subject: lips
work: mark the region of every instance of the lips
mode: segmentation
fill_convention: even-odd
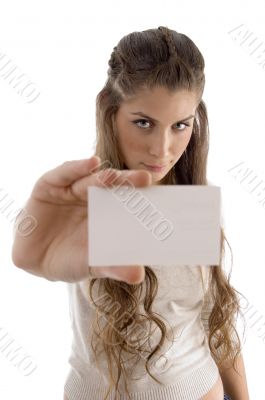
[[[146,168],[150,171],[157,172],[162,172],[165,168],[165,166],[161,167],[157,167],[146,165],[148,164],[143,164],[145,167]]]

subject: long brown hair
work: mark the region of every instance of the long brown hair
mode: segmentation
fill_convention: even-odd
[[[115,120],[116,113],[123,100],[135,95],[141,91],[161,86],[171,91],[185,90],[195,92],[198,96],[198,105],[191,138],[187,147],[180,159],[164,178],[162,184],[207,185],[206,171],[209,139],[207,109],[202,97],[205,81],[203,56],[192,40],[185,35],[161,26],[157,29],[150,29],[140,32],[133,32],[122,38],[113,50],[109,61],[108,77],[103,88],[98,94],[96,100],[96,124],[97,132],[95,154],[101,158],[102,166],[106,160],[109,166],[116,169],[127,169],[122,156],[117,139]],[[120,390],[120,377],[124,378],[126,393],[130,396],[127,387],[128,372],[125,365],[125,359],[128,354],[137,361],[144,355],[146,372],[155,380],[160,383],[149,371],[149,363],[164,342],[168,332],[166,324],[161,316],[152,311],[152,305],[156,297],[158,282],[156,275],[150,266],[145,266],[145,278],[142,283],[133,285],[107,278],[100,279],[94,278],[89,281],[89,294],[96,311],[96,317],[93,323],[93,335],[91,343],[96,359],[98,355],[98,347],[101,347],[107,362],[109,374],[109,389],[105,399],[109,398],[111,390],[115,388],[115,399]],[[241,343],[235,327],[237,316],[240,311],[238,293],[230,283],[231,270],[227,278],[223,265],[225,237],[223,228],[221,226],[221,241],[220,264],[209,267],[209,286],[206,297],[212,299],[213,305],[208,319],[209,327],[208,343],[213,356],[220,366],[226,359],[232,359],[235,369],[235,360],[241,349]],[[144,326],[148,336],[152,333],[145,327],[155,324],[162,334],[159,343],[148,351],[145,343],[139,340],[131,341],[128,332],[131,326]],[[105,320],[105,325],[99,329],[100,318]],[[93,288],[99,296],[95,302]],[[139,312],[142,303],[144,313]],[[115,304],[119,309],[118,316]]]

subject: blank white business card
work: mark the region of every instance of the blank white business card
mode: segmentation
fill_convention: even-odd
[[[220,261],[221,229],[220,225],[221,199],[220,187],[203,185],[161,185],[138,188],[128,184],[109,188],[92,186],[88,187],[88,261],[90,266],[131,265],[171,265],[179,266],[188,265],[192,266],[201,265],[219,265]]]

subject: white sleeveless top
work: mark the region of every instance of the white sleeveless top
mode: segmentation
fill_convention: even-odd
[[[199,399],[213,387],[219,377],[219,370],[211,355],[207,340],[207,326],[208,318],[212,305],[204,302],[206,290],[207,290],[210,267],[192,266],[170,266],[152,265],[151,267],[157,275],[158,281],[158,291],[153,304],[153,312],[157,312],[161,317],[169,323],[173,330],[168,331],[169,335],[155,357],[150,372],[164,384],[163,386],[153,380],[145,370],[144,366],[145,360],[143,356],[133,368],[128,386],[132,400],[147,400],[179,399],[192,400]],[[104,355],[99,355],[101,372],[97,368],[90,343],[91,337],[91,322],[95,314],[94,306],[88,296],[88,279],[78,283],[67,283],[69,293],[70,311],[73,334],[72,349],[69,359],[70,369],[65,384],[65,392],[69,400],[103,400],[106,393],[108,372],[107,365]],[[157,328],[152,335],[153,344],[158,344],[161,335],[160,330]],[[124,395],[124,399],[129,397]],[[113,395],[110,399],[114,399]]]

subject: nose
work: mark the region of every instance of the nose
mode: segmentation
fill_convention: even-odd
[[[157,131],[155,134],[151,135],[150,139],[149,150],[149,154],[160,160],[165,159],[168,157],[171,144],[170,132],[166,131]]]

